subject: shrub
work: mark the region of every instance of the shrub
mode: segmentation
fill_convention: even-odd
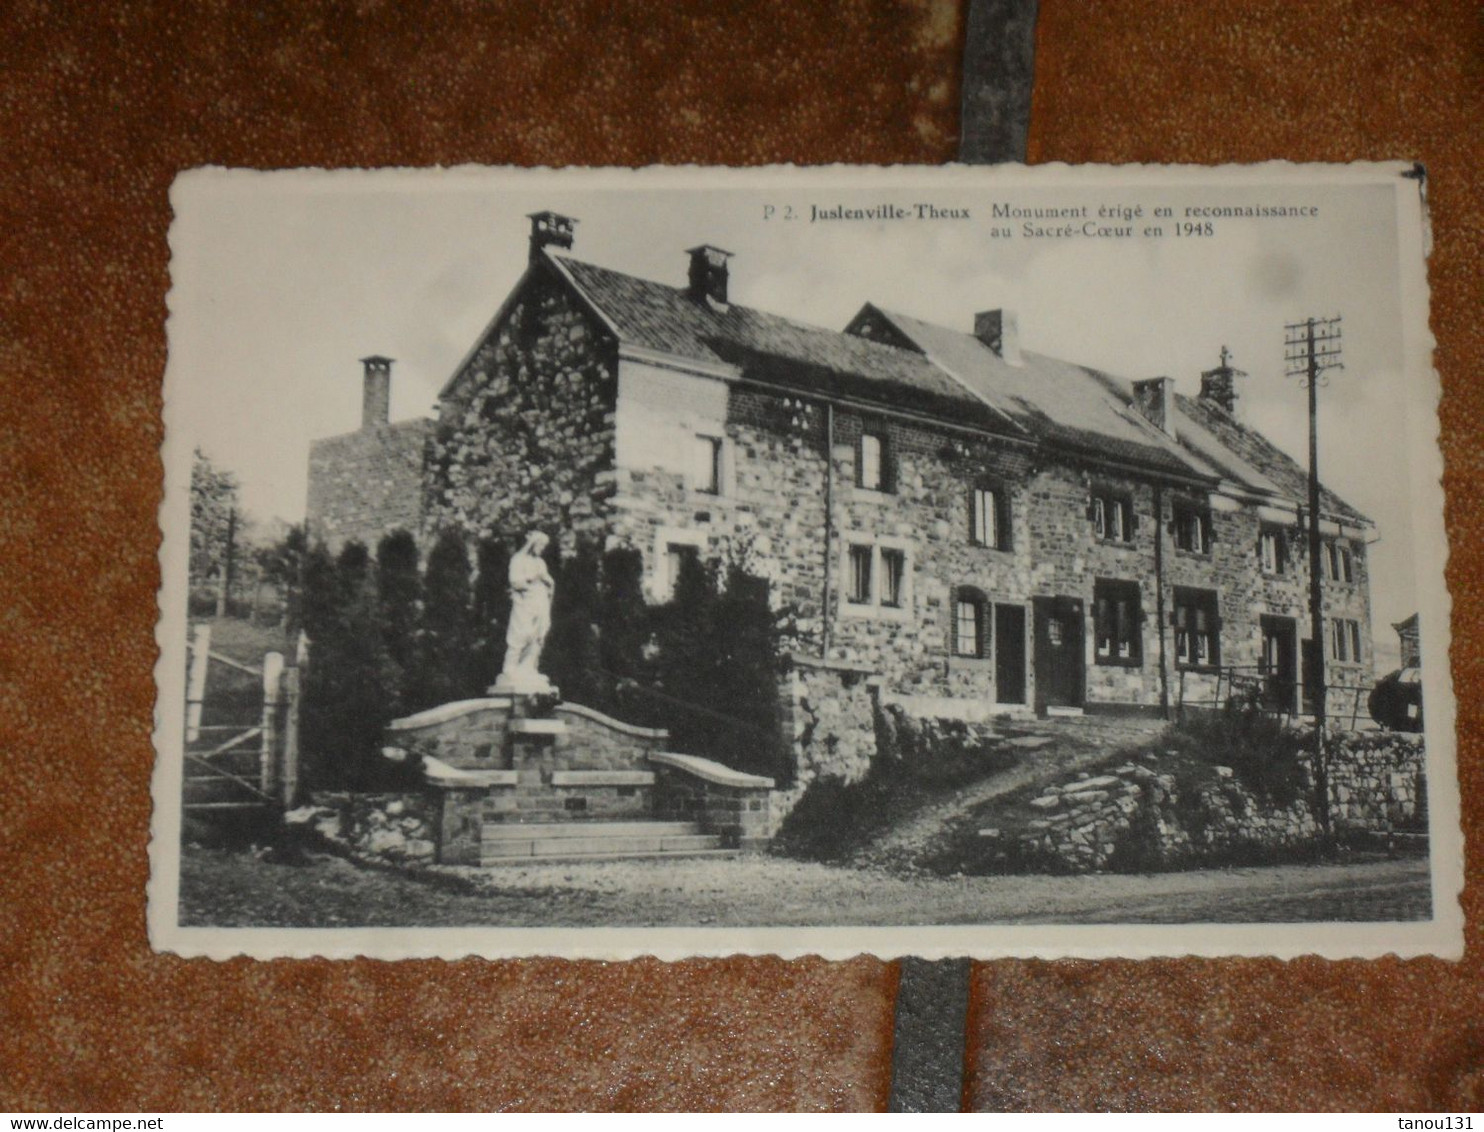
[[[785,819],[774,841],[776,851],[792,856],[824,861],[840,860],[865,844],[889,822],[894,789],[885,775],[874,773],[852,784],[837,776],[823,776],[810,783],[799,801]]]
[[[341,786],[356,789],[375,789],[398,777],[394,767],[379,757],[379,742],[384,725],[393,717],[397,671],[386,650],[380,627],[370,556],[362,543],[350,542],[333,562],[321,547],[311,555],[306,567],[305,614],[313,649],[305,679],[302,727],[307,760],[306,779],[311,787]]]
[[[415,669],[406,691],[408,707],[414,711],[473,696],[482,691],[474,654],[475,633],[473,624],[471,572],[467,548],[462,534],[452,529],[441,532],[428,556],[423,583],[424,596]]]
[[[1262,708],[1254,698],[1234,698],[1218,711],[1192,712],[1172,727],[1166,738],[1169,744],[1210,764],[1231,766],[1238,781],[1260,800],[1285,809],[1307,793],[1310,784],[1302,752],[1312,739]]]

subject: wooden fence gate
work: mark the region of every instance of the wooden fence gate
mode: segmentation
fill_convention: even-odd
[[[257,667],[210,650],[211,625],[203,622],[194,628],[189,649],[183,778],[183,805],[186,812],[273,809],[293,806],[298,791],[300,690],[308,643],[301,633],[294,665],[288,665],[282,653],[269,651]]]

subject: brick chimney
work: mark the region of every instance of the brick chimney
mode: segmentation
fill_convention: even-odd
[[[387,424],[389,420],[389,410],[391,367],[394,359],[377,355],[372,355],[360,359],[364,368],[362,430],[370,430]]]
[[[1202,372],[1199,398],[1206,403],[1218,407],[1231,416],[1237,416],[1237,401],[1236,378],[1244,378],[1249,375],[1231,366],[1231,353],[1224,345],[1220,352],[1220,364],[1215,368]]]
[[[727,262],[732,253],[710,245],[701,245],[687,250],[690,257],[688,284],[688,293],[693,300],[725,306],[728,302],[728,287],[729,271]]]
[[[574,245],[576,219],[561,215],[551,211],[541,211],[527,215],[530,222],[529,255],[531,263],[535,261],[543,248],[550,247],[566,250]]]
[[[974,324],[974,335],[1006,363],[1013,366],[1023,365],[1018,336],[1017,320],[1013,311],[998,309],[976,313]]]
[[[1175,436],[1173,421],[1174,398],[1173,379],[1168,377],[1157,377],[1133,382],[1134,406],[1141,415],[1170,436]]]

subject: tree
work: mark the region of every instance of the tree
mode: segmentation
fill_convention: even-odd
[[[504,542],[497,539],[484,539],[479,542],[476,554],[477,570],[473,598],[473,662],[479,686],[488,687],[496,680],[503,664],[506,631],[510,614],[509,575],[509,551]]]
[[[212,580],[222,578],[227,569],[230,530],[240,506],[238,481],[232,473],[217,468],[199,447],[194,450],[190,487],[191,516],[189,577],[192,589],[200,587]]]
[[[642,588],[643,560],[639,550],[617,546],[603,556],[599,610],[600,658],[602,666],[618,680],[643,679],[648,667],[644,651],[652,631],[650,612]]]
[[[418,626],[422,585],[419,573],[419,553],[412,535],[405,530],[398,529],[383,536],[377,547],[375,581],[381,635],[389,660],[396,670],[395,688],[397,704],[401,707],[408,703],[407,688],[416,660]]]
[[[555,586],[552,611],[552,625],[543,654],[543,669],[560,690],[564,699],[607,712],[613,711],[611,684],[602,667],[599,646],[599,557],[593,542],[584,539],[578,545],[575,553],[557,566],[554,572]]]
[[[471,573],[468,552],[462,534],[449,528],[439,535],[427,559],[423,585],[424,595],[416,672],[409,684],[409,706],[416,710],[474,696],[481,690],[474,652],[475,635],[473,626]]]
[[[658,709],[677,749],[713,758],[740,770],[778,776],[785,765],[777,727],[778,693],[779,615],[771,609],[768,583],[733,563],[726,569],[724,589],[719,562],[703,566],[697,556],[682,557],[673,599],[656,612]]]
[[[313,646],[305,684],[303,731],[305,750],[311,757],[309,780],[316,786],[358,789],[386,787],[394,772],[378,756],[383,729],[394,715],[397,668],[391,661],[381,633],[380,614],[370,556],[363,543],[350,542],[332,563],[323,548],[316,548],[305,567],[305,625]]]
[[[260,571],[261,580],[273,586],[282,597],[281,626],[291,638],[304,624],[303,597],[303,575],[308,553],[308,541],[305,527],[303,523],[290,526],[277,541],[258,546],[252,553]]]

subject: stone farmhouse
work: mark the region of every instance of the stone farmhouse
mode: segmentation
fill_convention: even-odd
[[[742,557],[798,615],[799,651],[834,666],[873,672],[891,695],[951,699],[985,712],[1160,712],[1175,703],[1213,699],[1219,672],[1266,673],[1268,693],[1283,710],[1302,711],[1309,666],[1306,470],[1243,421],[1239,378],[1225,350],[1189,396],[1167,375],[1130,380],[1020,348],[1013,314],[989,309],[960,331],[867,305],[839,332],[729,302],[729,252],[706,245],[677,256],[677,284],[643,279],[573,257],[574,220],[549,212],[532,215],[528,269],[441,392],[437,419],[387,423],[390,359],[367,357],[362,429],[313,444],[308,514],[312,534],[334,545],[403,526],[426,534],[452,524],[475,536],[518,536],[540,525],[568,547],[581,536],[641,549],[652,600],[665,600],[683,556]],[[1372,658],[1366,546],[1374,524],[1326,489],[1322,497],[1326,681],[1369,684]]]

